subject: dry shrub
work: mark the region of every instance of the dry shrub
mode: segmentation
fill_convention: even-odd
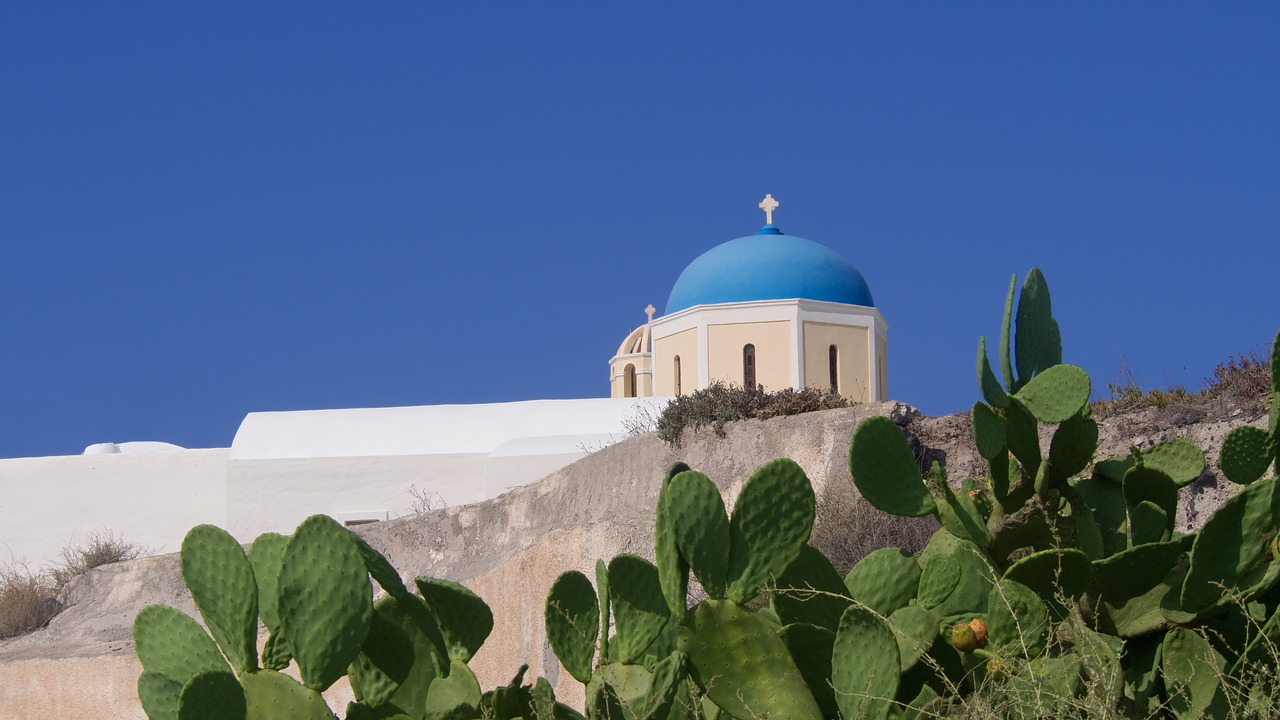
[[[82,543],[65,546],[61,552],[62,562],[50,571],[50,576],[59,589],[74,577],[84,574],[88,570],[104,565],[122,561],[135,559],[150,554],[150,550],[117,537],[112,531],[90,533]]]
[[[716,380],[706,388],[676,398],[665,407],[657,420],[656,428],[660,438],[669,445],[678,446],[682,430],[687,427],[695,429],[710,425],[718,436],[725,437],[725,423],[747,419],[763,419],[850,406],[849,400],[833,390],[812,388],[798,390],[790,388],[774,392],[766,392],[761,385],[754,388],[736,387]]]
[[[56,599],[58,588],[47,574],[33,573],[23,564],[13,564],[0,567],[0,638],[8,638],[27,633],[41,627],[62,609]]]
[[[816,505],[814,529],[809,543],[822,551],[841,574],[845,574],[861,559],[875,550],[886,547],[898,547],[914,555],[923,549],[932,535],[940,526],[934,517],[910,518],[892,516],[873,507],[855,491],[850,481],[830,484]]]

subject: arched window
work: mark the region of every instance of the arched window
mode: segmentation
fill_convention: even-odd
[[[751,344],[744,345],[743,354],[744,378],[744,388],[753,389],[756,387],[756,357],[755,346]]]
[[[838,381],[838,350],[836,345],[833,344],[829,346],[829,383],[830,387],[833,392],[839,392]]]
[[[638,397],[635,365],[629,364],[625,366],[624,375],[624,397]]]
[[[674,358],[674,394],[678,396],[682,394],[681,375],[681,362],[680,358],[677,354]]]

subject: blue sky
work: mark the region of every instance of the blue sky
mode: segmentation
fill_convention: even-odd
[[[1102,390],[1124,364],[1145,385],[1200,384],[1227,355],[1265,348],[1280,324],[1280,5],[1148,3],[610,4],[584,3],[318,4],[4,3],[0,17],[0,457],[77,453],[95,441],[163,440],[190,447],[228,446],[243,415],[252,411],[605,396],[608,359],[650,302],[660,309],[683,266],[712,245],[754,232],[764,221],[755,203],[772,192],[782,230],[832,246],[862,270],[889,325],[890,394],[934,414],[967,409],[978,396],[972,367],[979,334],[996,335],[1009,276],[1037,264],[1048,276],[1069,362],[1083,366]]]

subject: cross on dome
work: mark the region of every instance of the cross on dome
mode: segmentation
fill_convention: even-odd
[[[771,194],[767,194],[765,198],[758,205],[759,208],[764,210],[766,214],[766,224],[771,225],[773,224],[772,213],[779,207],[779,203],[773,198]]]
[[[646,306],[644,311],[647,316],[648,322],[652,322],[654,314],[656,313],[656,308],[651,304]]]

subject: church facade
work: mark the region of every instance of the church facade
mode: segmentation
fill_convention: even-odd
[[[753,235],[730,240],[706,251],[684,269],[670,292],[664,314],[656,318],[653,306],[647,308],[648,321],[628,335],[610,362],[611,397],[679,396],[719,382],[740,387],[761,386],[770,392],[786,388],[830,388],[858,403],[888,399],[886,324],[861,273],[840,254],[816,242],[786,234],[773,224],[772,213],[779,206],[770,194],[758,206],[766,211],[766,225]]]

